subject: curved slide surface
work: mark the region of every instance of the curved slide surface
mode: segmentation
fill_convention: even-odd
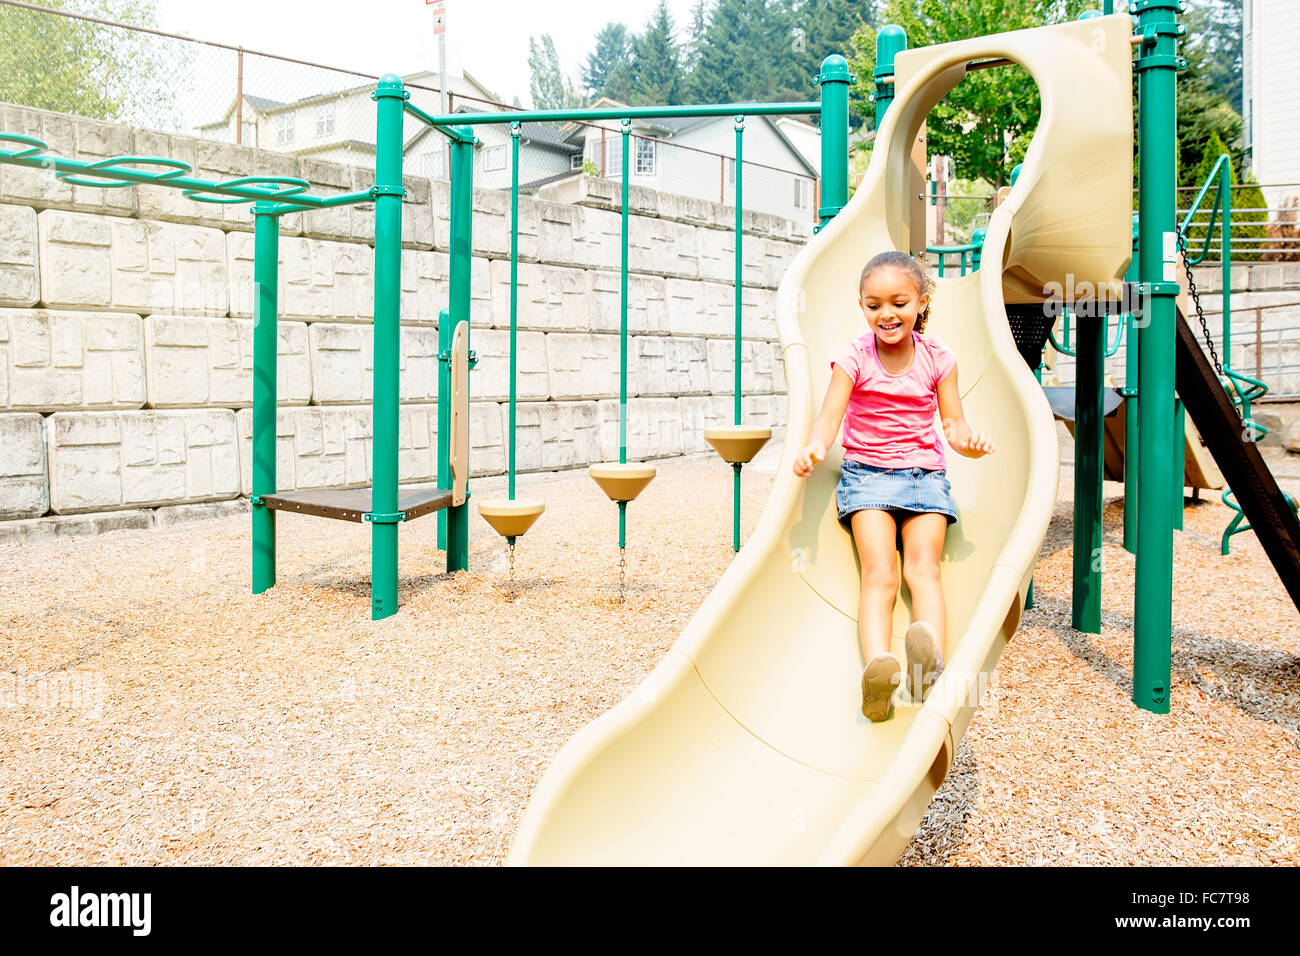
[[[1014,629],[1057,495],[1057,439],[1048,402],[1013,344],[1003,301],[1036,302],[1049,281],[1113,281],[1124,274],[1131,248],[1130,17],[1118,15],[908,51],[897,58],[894,102],[879,132],[870,167],[851,203],[797,255],[779,289],[777,309],[789,400],[788,431],[775,482],[755,531],[665,658],[630,697],[572,737],[541,780],[515,835],[509,860],[513,864],[891,864],[898,859],[942,781],[986,680]],[[1040,122],[1015,188],[991,217],[980,272],[937,284],[930,330],[957,352],[959,381],[968,420],[993,434],[999,451],[978,462],[949,453],[949,474],[961,519],[949,529],[941,567],[950,618],[946,669],[924,704],[896,703],[893,719],[873,725],[859,714],[861,660],[855,623],[860,571],[850,534],[837,520],[838,445],[807,481],[793,477],[792,462],[807,435],[829,379],[831,357],[867,327],[857,303],[857,278],[867,258],[884,249],[916,249],[909,199],[912,146],[930,109],[966,73],[966,63],[1003,57],[1024,65],[1043,94]],[[910,617],[905,586],[894,611],[895,653]]]

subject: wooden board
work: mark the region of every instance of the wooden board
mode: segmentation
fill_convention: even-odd
[[[351,489],[318,489],[263,496],[263,502],[269,509],[290,511],[341,520],[362,523],[365,515],[371,511],[372,492],[370,488]],[[444,489],[398,489],[398,508],[410,520],[451,506],[452,492]]]
[[[1196,339],[1180,307],[1177,312],[1176,388],[1183,399],[1188,416],[1194,421],[1250,524],[1296,606],[1300,610],[1300,522],[1289,506],[1254,442],[1243,440],[1243,427],[1236,410]]]

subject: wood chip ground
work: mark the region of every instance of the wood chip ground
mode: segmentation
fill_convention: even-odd
[[[627,600],[618,600],[617,510],[582,473],[519,477],[519,494],[544,496],[549,510],[520,544],[511,588],[502,542],[474,516],[470,573],[445,576],[432,516],[401,528],[401,612],[383,623],[369,621],[369,528],[305,516],[279,516],[279,585],[261,597],[249,594],[247,516],[0,548],[0,863],[13,865],[128,864],[500,864],[532,788],[566,739],[629,693],[665,652],[731,560],[731,473],[713,457],[660,462],[660,475],[630,511]],[[1001,660],[990,702],[975,715],[947,780],[900,862],[905,865],[1036,864],[1296,864],[1300,848],[1300,618],[1252,534],[1237,536],[1228,559],[1217,552],[1229,511],[1215,500],[1189,506],[1175,545],[1172,713],[1152,716],[1130,704],[1133,557],[1121,548],[1120,485],[1106,484],[1103,633],[1088,636],[1070,629],[1070,467],[1064,466],[1060,500],[1035,577],[1036,601]],[[770,485],[774,448],[745,472],[745,533],[751,529]],[[494,481],[483,481],[474,494],[494,495]]]

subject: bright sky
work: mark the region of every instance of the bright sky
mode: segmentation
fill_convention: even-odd
[[[353,4],[338,0],[199,0],[158,0],[159,29],[376,74],[387,72],[408,73],[421,69],[436,69],[436,48],[432,34],[431,13],[424,0],[374,0]],[[658,0],[621,0],[616,4],[594,4],[588,0],[447,0],[447,53],[451,70],[464,69],[508,103],[515,96],[529,106],[528,36],[551,33],[567,73],[577,81],[597,31],[611,18],[640,32]],[[695,0],[667,0],[680,35],[684,30]],[[380,28],[381,15],[388,21]]]

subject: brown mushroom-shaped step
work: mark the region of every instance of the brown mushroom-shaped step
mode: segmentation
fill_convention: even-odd
[[[639,463],[615,463],[600,463],[589,466],[589,475],[607,495],[612,501],[632,501],[640,494],[655,476],[657,472],[656,467]]]
[[[750,462],[770,439],[772,434],[771,428],[739,425],[706,428],[704,432],[705,439],[716,450],[723,460],[733,464]]]
[[[512,499],[495,499],[478,502],[479,514],[500,536],[508,538],[521,536],[528,531],[545,509],[544,503],[541,499],[530,498]]]

